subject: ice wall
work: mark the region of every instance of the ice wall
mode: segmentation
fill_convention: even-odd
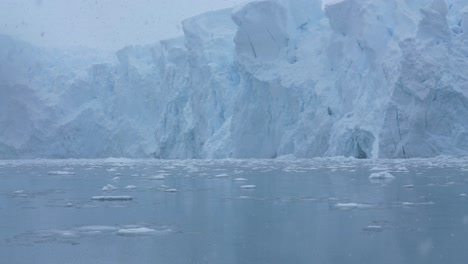
[[[44,50],[5,36],[0,37],[0,158],[69,157],[93,158],[110,156],[176,158],[272,158],[291,154],[298,157],[335,156],[351,156],[359,158],[379,158],[430,157],[440,155],[468,155],[468,34],[468,5],[462,0],[265,0],[248,2],[235,8],[207,13],[182,21],[184,36],[148,46],[123,47],[113,58],[90,51],[62,51]]]

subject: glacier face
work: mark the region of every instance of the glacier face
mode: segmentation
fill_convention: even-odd
[[[87,158],[110,157],[209,158],[273,158],[285,155],[300,157],[335,156],[351,156],[359,158],[384,158],[429,157],[440,155],[468,155],[468,4],[461,0],[264,0],[249,2],[235,8],[206,13],[183,21],[184,36],[160,42],[150,46],[130,46],[118,51],[114,57],[89,51],[62,51],[41,49],[5,36],[0,37],[0,158]]]

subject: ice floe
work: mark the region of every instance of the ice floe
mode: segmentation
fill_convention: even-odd
[[[118,188],[110,184],[105,185],[104,188],[103,186],[101,190],[104,191],[112,191],[118,189]]]
[[[374,180],[391,180],[395,178],[396,177],[386,171],[380,171],[382,172],[371,173],[371,176],[370,174],[369,179]]]
[[[375,205],[366,204],[354,203],[337,203],[336,205],[335,203],[335,208],[342,210],[347,210],[362,209],[366,209],[375,208]]]
[[[70,171],[50,171],[46,174],[51,175],[75,175],[75,173]]]
[[[234,181],[240,182],[247,181],[247,179],[245,178],[235,178]]]
[[[161,230],[157,230],[145,227],[137,227],[135,228],[127,228],[119,229],[116,233],[117,235],[126,236],[135,236],[152,235],[163,234],[168,233],[172,231],[171,229]]]
[[[126,201],[133,200],[133,197],[129,196],[94,196],[90,199],[97,201]]]

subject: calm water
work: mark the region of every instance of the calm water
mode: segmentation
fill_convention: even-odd
[[[0,263],[28,263],[214,263],[270,264],[283,263],[409,263],[467,263],[468,259],[468,159],[439,158],[430,160],[382,161],[330,160],[326,159],[286,161],[260,160],[228,161],[150,161],[140,160],[0,161]],[[131,196],[131,201],[93,201],[92,196]],[[370,180],[369,176],[380,171],[388,172],[396,178]],[[256,185],[254,189],[244,189],[245,185]],[[105,185],[114,190],[102,191]]]

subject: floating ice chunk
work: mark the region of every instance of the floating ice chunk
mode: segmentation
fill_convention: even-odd
[[[119,229],[117,227],[109,226],[103,226],[97,225],[95,226],[83,226],[78,228],[77,230],[82,231],[114,231]]]
[[[147,177],[147,179],[156,180],[164,180],[165,178],[165,176],[163,175],[154,175],[156,176],[151,176]]]
[[[118,188],[110,184],[105,185],[107,186],[102,187],[102,189],[100,190],[105,191],[110,191],[115,190]]]
[[[245,189],[256,189],[256,185],[244,185],[240,186],[240,188]]]
[[[124,188],[127,189],[135,189],[138,188],[134,185],[128,185]]]
[[[369,179],[374,180],[391,180],[395,178],[393,175],[386,171],[384,171],[380,172],[372,173],[369,177]]]
[[[363,209],[367,209],[375,207],[374,205],[365,204],[353,203],[339,203],[335,205],[336,208],[342,210],[346,210]]]
[[[379,232],[383,231],[383,227],[378,225],[370,225],[362,229],[365,231],[374,232]]]
[[[115,168],[110,168],[106,170],[109,172],[115,172],[118,170]]]
[[[375,166],[370,169],[372,171],[384,171],[388,170],[388,167],[384,166]]]
[[[49,171],[48,174],[51,175],[72,175],[76,174],[74,172],[66,171]]]
[[[235,178],[234,181],[247,181],[247,179],[245,178]]]
[[[12,193],[16,195],[23,194],[26,192],[24,190],[18,190],[16,191],[15,191]]]
[[[120,177],[116,176],[118,177],[115,177],[111,180],[115,181],[119,181],[120,179]]]
[[[163,190],[166,192],[178,192],[178,190],[174,188],[169,189]]]
[[[415,187],[414,185],[405,185],[401,187],[411,189]]]
[[[73,207],[73,203],[70,203],[70,202],[66,204],[65,207]]]
[[[214,176],[216,177],[214,178],[226,178],[230,175],[226,174],[219,174]]]
[[[435,203],[433,202],[423,202],[419,203],[407,202],[404,202],[400,203],[401,206],[406,207],[420,206],[427,205],[432,205]]]
[[[468,196],[466,195],[468,194],[462,193],[460,194],[459,195],[459,196],[464,197]]]
[[[61,236],[66,237],[77,237],[77,234],[73,232],[69,231],[61,231],[60,234]]]
[[[149,235],[162,234],[167,233],[173,231],[169,229],[159,231],[154,229],[143,227],[138,227],[136,228],[132,228],[120,229],[117,231],[117,235],[126,236],[134,236]]]
[[[124,201],[133,200],[133,197],[129,196],[94,196],[90,199],[98,201]]]

